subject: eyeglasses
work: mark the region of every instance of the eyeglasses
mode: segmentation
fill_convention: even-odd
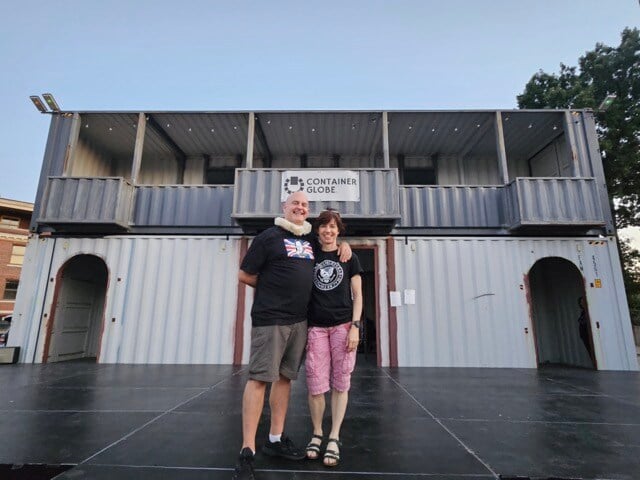
[[[337,209],[330,207],[329,207],[324,210],[334,213],[339,217],[340,217],[340,213]]]

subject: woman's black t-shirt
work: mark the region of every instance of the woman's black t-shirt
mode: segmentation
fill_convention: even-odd
[[[351,321],[353,305],[351,294],[351,278],[362,273],[362,268],[357,256],[354,252],[349,262],[340,262],[336,251],[328,252],[321,251],[318,247],[315,257],[315,265],[313,271],[313,287],[308,312],[308,326],[329,327],[339,325]]]

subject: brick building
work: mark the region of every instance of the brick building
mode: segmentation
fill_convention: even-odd
[[[0,198],[0,319],[13,311],[28,237],[28,230],[33,208],[32,203]]]

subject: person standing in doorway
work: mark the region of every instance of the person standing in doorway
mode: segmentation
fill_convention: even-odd
[[[363,307],[361,276],[362,270],[358,257],[354,254],[348,262],[341,262],[337,253],[337,238],[346,230],[338,212],[328,210],[321,213],[317,221],[317,233],[321,248],[316,255],[313,279],[313,288],[308,317],[309,324],[307,346],[306,373],[309,405],[313,427],[313,436],[306,448],[306,456],[311,459],[319,458],[324,437],[322,424],[325,408],[325,393],[331,389],[331,408],[332,424],[323,458],[324,466],[335,467],[340,461],[340,431],[346,412],[352,372],[355,365],[361,325],[360,319]]]
[[[596,364],[593,350],[589,333],[589,320],[586,309],[586,305],[585,298],[581,295],[578,299],[578,305],[580,309],[580,313],[578,319],[579,335],[588,353],[594,367]]]
[[[306,220],[309,213],[309,202],[305,193],[299,191],[290,195],[283,205],[284,218],[275,218],[275,225],[256,236],[242,261],[238,276],[239,281],[255,288],[254,300],[251,315],[252,320],[249,374],[242,401],[242,424],[243,444],[233,476],[237,480],[254,480],[253,462],[256,449],[256,434],[264,403],[264,398],[267,384],[271,384],[269,401],[271,413],[269,437],[262,449],[263,454],[301,461],[305,456],[305,452],[299,448],[283,433],[290,395],[291,381],[297,378],[307,339],[307,311],[313,280],[315,235],[311,233],[312,227]],[[343,255],[347,258],[351,258],[351,249],[345,244]]]

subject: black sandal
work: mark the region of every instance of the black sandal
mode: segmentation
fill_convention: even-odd
[[[325,453],[323,459],[323,464],[327,467],[334,467],[338,465],[340,460],[340,452],[332,449],[326,448]],[[327,443],[327,447],[328,447],[331,442],[335,443],[338,448],[342,446],[341,442],[337,439],[333,438],[329,438]],[[325,463],[327,459],[335,460],[335,463],[329,463],[331,464]]]
[[[315,460],[319,458],[320,454],[321,446],[323,439],[321,435],[312,434],[312,439],[319,439],[321,444],[317,444],[310,441],[306,447],[305,451],[307,459]],[[316,456],[310,456],[310,454],[314,455]]]

